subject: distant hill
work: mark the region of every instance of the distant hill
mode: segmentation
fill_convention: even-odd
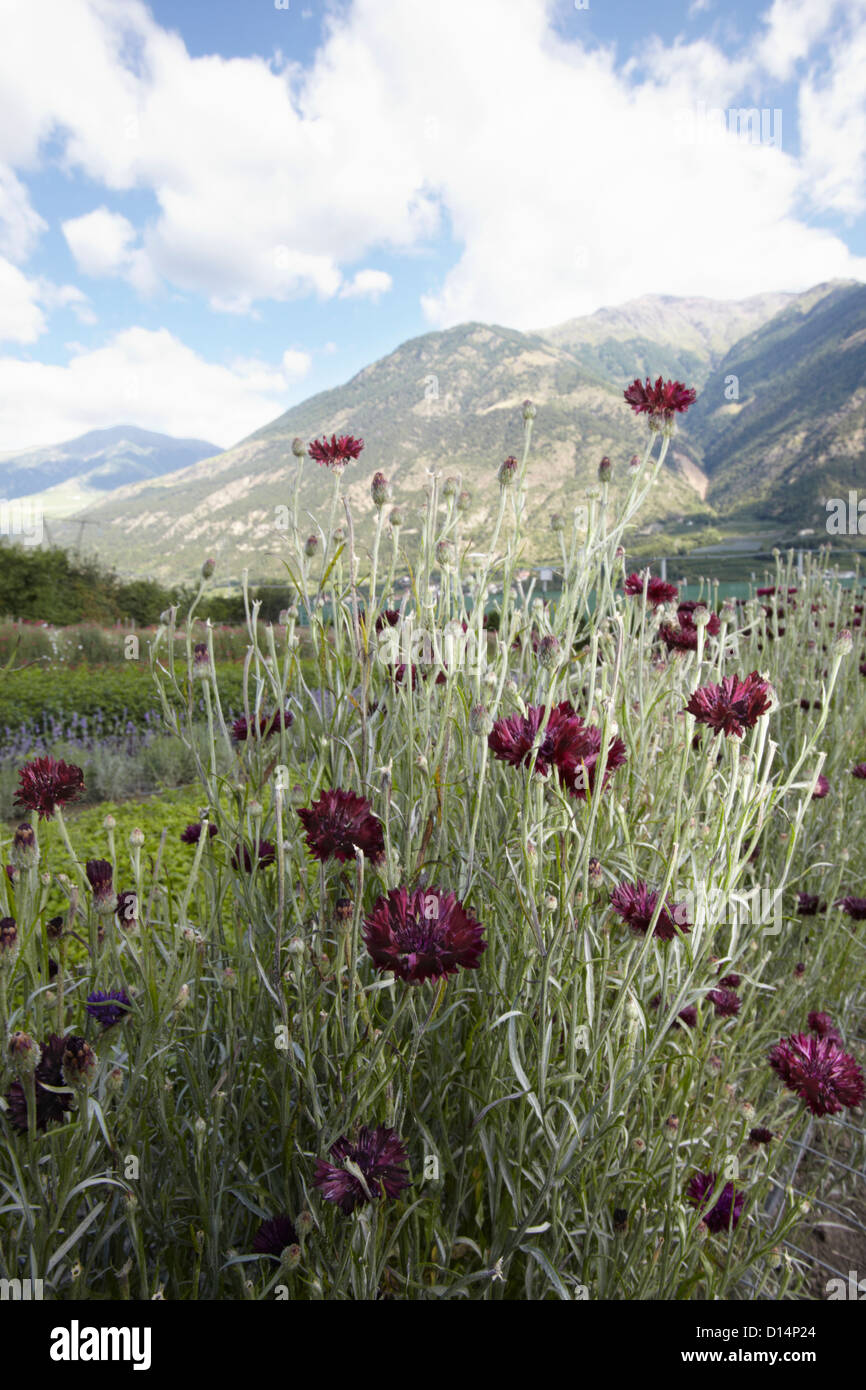
[[[669,554],[688,546],[706,527],[772,521],[797,529],[824,529],[820,498],[866,485],[866,286],[837,281],[798,295],[763,295],[737,303],[652,296],[535,334],[474,322],[412,339],[356,374],[349,382],[306,400],[222,454],[103,494],[54,538],[74,544],[89,520],[87,543],[123,573],[146,573],[172,582],[193,576],[205,555],[214,554],[225,577],[237,577],[245,565],[254,579],[285,578],[280,559],[285,539],[275,525],[276,508],[290,500],[296,472],[291,440],[345,431],[365,438],[367,448],[345,476],[359,548],[370,544],[375,514],[368,490],[373,471],[384,470],[407,517],[404,534],[411,537],[423,512],[430,469],[458,476],[473,498],[463,528],[468,545],[484,548],[499,503],[496,470],[504,457],[522,447],[522,401],[529,396],[537,406],[529,480],[525,561],[549,559],[556,548],[549,529],[551,512],[570,513],[596,483],[600,457],[613,459],[612,508],[627,480],[627,460],[645,444],[646,426],[623,405],[622,388],[637,375],[673,375],[699,388],[698,401],[681,423],[666,470],[641,516],[641,532],[662,537]],[[301,472],[301,507],[325,525],[330,483],[324,469],[306,459]],[[738,378],[739,400],[725,396],[731,375]]]
[[[573,319],[541,332],[544,339],[569,350],[572,356],[586,368],[616,383],[649,374],[677,378],[699,388],[731,346],[766,322],[798,298],[788,293],[767,293],[739,301],[721,301],[697,297],[645,296],[613,308],[603,308],[590,315]]]
[[[548,526],[551,512],[570,512],[596,480],[599,461],[605,453],[617,461],[613,484],[624,486],[628,459],[645,444],[646,430],[622,402],[622,388],[585,369],[569,352],[536,335],[476,322],[412,339],[344,384],[301,403],[230,450],[176,474],[117,492],[85,514],[103,524],[89,538],[111,562],[169,577],[192,573],[206,554],[215,554],[232,573],[248,563],[257,575],[281,572],[278,559],[283,537],[274,528],[274,506],[288,501],[297,465],[290,451],[294,436],[309,440],[323,433],[350,432],[365,438],[366,449],[344,478],[360,544],[370,543],[375,515],[368,489],[373,472],[381,468],[394,486],[394,501],[407,509],[407,534],[418,525],[430,468],[458,476],[473,496],[464,531],[480,547],[492,528],[499,494],[495,471],[506,455],[521,451],[523,402],[529,396],[537,405],[528,504],[528,558],[547,556],[556,548]],[[686,483],[659,489],[647,511],[647,519],[708,514],[697,491]],[[304,462],[300,504],[324,521],[330,480],[321,466]]]
[[[711,373],[684,426],[683,443],[694,455],[708,478],[707,500],[725,517],[778,521],[796,528],[824,529],[827,497],[846,497],[851,487],[866,493],[866,286],[858,284],[822,285],[797,299],[767,323],[735,344]],[[728,399],[735,389],[739,398]]]
[[[10,500],[40,495],[40,504],[49,516],[62,516],[78,510],[93,500],[122,486],[145,481],[177,471],[219,452],[217,446],[198,439],[180,439],[128,425],[119,425],[111,428],[91,431],[75,439],[54,445],[0,456],[0,497]]]

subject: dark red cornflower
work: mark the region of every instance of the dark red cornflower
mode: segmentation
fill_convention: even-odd
[[[253,1240],[252,1248],[254,1253],[272,1255],[279,1258],[286,1247],[298,1244],[298,1237],[296,1229],[290,1217],[286,1214],[282,1214],[264,1221],[259,1227]]]
[[[111,862],[93,859],[86,862],[85,871],[87,879],[93,893],[95,904],[101,905],[113,896],[113,872]]]
[[[750,1144],[756,1147],[768,1144],[774,1140],[775,1136],[772,1131],[764,1127],[756,1127],[750,1130],[749,1137]]]
[[[647,581],[646,595],[648,603],[654,608],[665,602],[673,602],[678,596],[678,587],[658,577],[650,576]],[[644,577],[638,573],[633,573],[625,580],[625,593],[630,596],[641,596],[644,591]]]
[[[202,830],[202,823],[190,823],[180,834],[180,840],[187,844],[197,844],[201,836]],[[208,836],[212,839],[217,833],[217,827],[213,822],[207,821]]]
[[[343,467],[349,462],[357,459],[364,447],[364,441],[349,435],[337,436],[333,433],[330,440],[325,436],[310,443],[308,450],[309,456],[321,465],[332,467]]]
[[[797,906],[798,915],[803,916],[814,916],[820,911],[825,910],[827,904],[821,904],[820,899],[818,895],[813,895],[803,892],[798,892],[797,897],[798,901]]]
[[[255,848],[256,862],[260,868],[268,867],[275,862],[276,852],[274,845],[269,840],[259,840]],[[251,873],[253,868],[253,855],[249,846],[242,844],[232,852],[232,862],[235,868]]]
[[[830,790],[830,784],[826,776],[820,774],[817,780],[815,788],[812,794],[812,799],[822,799],[827,796]]]
[[[633,883],[623,882],[613,890],[610,900],[612,908],[623,921],[627,923],[636,934],[645,935],[649,927],[659,901],[659,891],[650,889],[644,881]],[[668,941],[674,938],[678,930],[686,935],[690,930],[686,904],[674,904],[669,897],[662,907],[653,933],[656,938]]]
[[[739,1013],[742,1005],[742,1000],[733,990],[725,989],[716,989],[708,992],[707,998],[712,1002],[716,1015],[720,1017],[731,1017]]]
[[[728,988],[734,990],[738,988],[741,982],[740,974],[733,973],[724,975],[719,981],[720,988]]]
[[[725,736],[742,737],[745,729],[754,727],[758,719],[770,709],[771,699],[768,684],[754,671],[741,680],[736,676],[725,677],[720,684],[708,684],[694,691],[685,707],[697,721],[711,727],[714,737],[724,732]]]
[[[659,630],[659,634],[669,650],[677,650],[688,651],[697,650],[698,640],[698,631],[693,615],[696,607],[706,607],[691,600],[680,605],[677,611],[677,623],[663,623]],[[705,628],[706,636],[717,636],[722,625],[717,614],[711,613],[709,621]]]
[[[393,678],[396,685],[402,684],[405,678],[407,667],[405,663],[400,663],[394,669],[393,674]],[[411,688],[413,691],[417,688],[418,678],[418,667],[413,663],[411,666]],[[438,670],[435,682],[437,685],[446,683],[447,678],[443,670]]]
[[[271,737],[282,729],[288,729],[293,722],[293,713],[287,709],[272,715],[261,715],[248,721],[243,715],[233,722],[231,730],[231,738],[234,743],[243,742],[255,737],[257,732],[259,739],[263,740]]]
[[[866,763],[858,763],[852,770],[852,776],[861,780],[866,780]]]
[[[42,1046],[40,1060],[34,1074],[36,1084],[35,1093],[36,1127],[44,1130],[48,1124],[60,1122],[72,1105],[73,1096],[70,1090],[60,1091],[50,1090],[45,1087],[66,1087],[63,1072],[63,1055],[72,1044],[81,1044],[84,1040],[73,1035],[63,1037],[52,1034]],[[26,1093],[22,1081],[14,1081],[6,1095],[10,1121],[19,1131],[26,1132],[28,1127],[27,1102]]]
[[[335,1164],[319,1159],[316,1164],[314,1182],[321,1190],[325,1199],[336,1203],[344,1214],[349,1215],[357,1207],[382,1197],[394,1201],[409,1184],[407,1152],[396,1131],[385,1126],[380,1126],[372,1130],[362,1126],[354,1142],[343,1136],[329,1150]],[[345,1167],[346,1160],[352,1163],[362,1177]]]
[[[854,920],[861,921],[866,919],[866,898],[861,898],[853,896],[847,896],[835,901],[834,905],[841,908]]]
[[[515,767],[523,765],[546,777],[553,766],[570,795],[582,800],[594,790],[598,760],[601,749],[601,731],[595,726],[586,724],[567,700],[552,708],[542,739],[532,758],[531,751],[545,718],[546,706],[528,707],[526,716],[517,715],[497,721],[488,737],[488,745],[494,757]],[[614,771],[626,761],[626,746],[620,738],[614,738],[608,748],[603,783],[606,788]]]
[[[649,376],[643,385],[638,378],[624,391],[624,398],[636,414],[647,414],[651,421],[660,418],[666,421],[672,419],[674,413],[683,413],[695,402],[697,393],[692,389],[677,381],[664,381],[660,375],[653,386]]]
[[[308,847],[313,855],[321,861],[334,857],[341,862],[356,858],[358,849],[375,864],[384,857],[384,838],[381,823],[374,815],[369,802],[354,793],[337,788],[325,791],[309,808],[298,809],[298,814],[305,828]]]
[[[400,979],[413,984],[429,979],[440,979],[456,973],[458,968],[477,969],[487,944],[483,938],[483,927],[454,895],[435,888],[416,889],[413,893],[402,886],[379,898],[364,923],[364,941],[372,960],[380,972],[393,971]]]
[[[115,908],[115,914],[125,928],[130,929],[137,925],[138,913],[138,897],[136,892],[127,890],[118,893]]]
[[[15,798],[15,803],[39,814],[39,819],[51,819],[56,808],[74,799],[85,787],[82,769],[76,765],[48,756],[34,758],[19,771],[19,788]]]
[[[381,633],[386,627],[395,627],[399,622],[400,618],[400,614],[399,610],[395,610],[385,609],[377,617],[375,623],[375,630],[377,634]]]
[[[687,1200],[702,1212],[702,1220],[711,1233],[719,1233],[736,1227],[740,1218],[745,1200],[745,1194],[736,1191],[732,1182],[726,1184],[714,1204],[711,1205],[714,1196],[718,1177],[717,1173],[706,1174],[699,1171],[690,1181],[687,1187]]]
[[[840,1112],[844,1108],[852,1109],[862,1104],[866,1088],[861,1070],[854,1059],[829,1038],[800,1033],[781,1040],[772,1050],[769,1057],[771,1066],[786,1087],[802,1099],[812,1114],[819,1117]]]
[[[677,1019],[682,1021],[685,1026],[693,1028],[697,1025],[697,1009],[695,1005],[688,1005],[678,1013]]]
[[[820,1037],[829,1038],[839,1046],[842,1046],[842,1038],[831,1017],[823,1011],[813,1011],[808,1014],[808,1025],[810,1032]]]

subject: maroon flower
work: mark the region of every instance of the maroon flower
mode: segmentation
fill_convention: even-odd
[[[310,457],[320,464],[330,467],[342,467],[349,462],[357,459],[364,447],[364,441],[349,435],[337,436],[333,433],[330,440],[325,436],[310,443],[308,451]]]
[[[336,1164],[319,1159],[316,1164],[314,1182],[322,1191],[325,1199],[336,1203],[345,1215],[349,1215],[356,1207],[384,1197],[394,1201],[409,1184],[407,1168],[408,1154],[396,1131],[380,1125],[374,1131],[362,1126],[355,1143],[342,1136],[331,1148],[330,1153]],[[363,1180],[345,1166],[346,1159],[363,1175]]]
[[[829,792],[830,788],[830,784],[826,776],[820,774],[817,780],[815,788],[812,794],[812,799],[823,799]]]
[[[861,780],[866,780],[866,763],[858,763],[852,770],[852,776]]]
[[[675,413],[684,413],[696,400],[696,391],[677,381],[665,381],[660,375],[653,386],[650,377],[646,378],[645,385],[637,378],[624,392],[624,398],[636,414],[646,413],[652,420],[660,418],[670,421]]]
[[[256,862],[260,868],[268,867],[275,862],[276,852],[274,845],[269,840],[259,840],[255,848]],[[252,873],[254,861],[249,845],[241,844],[232,852],[232,863],[236,869],[242,869],[248,873]]]
[[[697,1025],[697,1009],[695,1005],[688,1005],[678,1013],[677,1019],[682,1021],[685,1026],[693,1028]]]
[[[678,596],[678,587],[658,577],[649,576],[646,590],[647,602],[654,608],[665,602],[673,602]],[[625,593],[630,596],[641,596],[644,591],[644,576],[638,573],[633,573],[625,580]]]
[[[845,1052],[830,1038],[800,1033],[781,1040],[772,1050],[769,1057],[771,1066],[787,1088],[797,1094],[815,1117],[838,1113],[844,1108],[854,1108],[862,1104],[866,1090],[862,1073],[854,1058]]]
[[[429,979],[440,979],[456,973],[459,967],[476,970],[487,944],[483,938],[483,927],[453,894],[435,888],[417,889],[412,893],[402,886],[379,898],[364,923],[364,941],[372,960],[380,972],[393,971],[400,979],[413,984]]]
[[[810,1032],[819,1037],[826,1037],[841,1047],[843,1040],[831,1017],[823,1011],[813,1011],[808,1014],[808,1024]]]
[[[689,601],[678,606],[676,624],[663,623],[658,632],[669,650],[679,650],[686,651],[697,650],[698,640],[698,629],[693,616],[696,607],[706,607],[693,601]],[[718,615],[712,612],[705,631],[708,636],[718,636],[721,625]]]
[[[707,1174],[699,1172],[690,1181],[687,1187],[687,1199],[694,1206],[702,1210],[702,1220],[712,1233],[719,1233],[736,1227],[740,1218],[745,1200],[745,1193],[736,1192],[732,1182],[727,1182],[715,1203],[711,1205],[715,1192],[718,1174],[714,1173]]]
[[[395,610],[385,609],[377,617],[375,623],[375,630],[377,634],[381,633],[386,627],[395,627],[399,622],[400,618],[400,614],[399,610]]]
[[[738,988],[741,982],[740,974],[733,973],[724,975],[719,981],[720,988],[726,988],[734,990]]]
[[[859,921],[866,920],[866,898],[861,898],[853,896],[847,896],[835,901],[834,905],[841,908],[853,919]]]
[[[187,844],[195,844],[199,841],[202,831],[202,823],[190,823],[180,834],[180,840]],[[208,820],[207,827],[209,837],[212,838],[217,834],[217,826]]]
[[[286,1247],[298,1244],[298,1237],[296,1229],[290,1217],[285,1214],[262,1221],[253,1240],[252,1248],[254,1253],[272,1255],[279,1258]]]
[[[768,1144],[774,1140],[775,1136],[772,1131],[764,1127],[756,1127],[750,1130],[749,1137],[749,1143],[756,1147]]]
[[[101,905],[113,896],[113,872],[111,862],[93,859],[86,862],[85,870],[86,876],[94,896],[94,903]]]
[[[137,925],[138,917],[138,897],[136,892],[127,890],[118,893],[115,908],[115,914],[124,928],[132,929]]]
[[[745,729],[754,727],[758,719],[770,709],[771,702],[768,684],[754,671],[741,680],[736,676],[725,677],[720,684],[711,684],[698,688],[691,696],[686,707],[699,723],[709,725],[715,737],[724,732],[725,736],[742,737]]]
[[[405,663],[399,663],[394,669],[393,674],[393,678],[396,685],[402,684],[405,678],[407,667]],[[418,667],[413,663],[410,668],[411,684],[411,688],[413,691],[417,688],[418,678]],[[435,683],[438,685],[446,683],[447,679],[444,670],[438,670]],[[429,672],[422,672],[423,675],[429,674]]]
[[[716,1015],[720,1017],[730,1017],[736,1015],[740,1011],[742,1004],[740,997],[732,990],[726,989],[716,989],[708,992],[707,997],[713,1005]]]
[[[587,791],[591,794],[595,785],[598,758],[601,750],[601,731],[595,726],[585,724],[567,700],[552,708],[543,736],[532,761],[533,770],[546,777],[553,766],[570,794],[579,799],[586,799]],[[517,715],[497,721],[488,737],[488,744],[494,757],[513,766],[530,766],[532,747],[545,720],[546,706],[530,707],[525,716]],[[626,746],[620,738],[614,738],[608,748],[603,783],[606,787],[614,771],[626,761]]]
[[[613,909],[621,919],[629,925],[636,934],[645,935],[649,927],[659,901],[659,891],[650,889],[644,881],[633,883],[623,882],[613,890],[610,900]],[[668,898],[662,907],[654,929],[654,936],[662,940],[672,940],[678,931],[687,934],[690,929],[686,904],[675,904]]]
[[[308,808],[299,809],[298,814],[305,828],[308,847],[313,855],[321,861],[334,857],[341,862],[356,858],[358,849],[375,864],[384,857],[384,840],[381,822],[373,815],[371,805],[363,798],[340,788],[326,791]]]
[[[32,811],[37,811],[40,819],[50,819],[56,808],[72,800],[85,789],[83,773],[79,766],[47,756],[35,758],[24,766],[19,773],[19,788],[15,798],[15,803]]]
[[[273,715],[261,715],[248,721],[243,715],[233,722],[231,732],[232,741],[236,743],[243,742],[255,737],[257,733],[259,739],[263,740],[271,737],[281,729],[288,729],[293,722],[293,716],[290,710],[286,709]]]
[[[71,1106],[73,1097],[69,1091],[61,1092],[46,1089],[46,1087],[64,1087],[63,1064],[64,1054],[72,1044],[79,1044],[85,1040],[72,1035],[62,1037],[52,1034],[42,1046],[40,1060],[35,1072],[35,1104],[37,1129],[45,1129],[49,1123],[60,1122]],[[28,1128],[27,1099],[23,1084],[15,1080],[6,1094],[10,1122],[18,1129],[25,1132]]]
[[[814,916],[820,911],[825,910],[827,904],[821,904],[820,899],[818,895],[813,895],[803,892],[798,892],[797,897],[798,901],[797,906],[798,915],[803,916]]]

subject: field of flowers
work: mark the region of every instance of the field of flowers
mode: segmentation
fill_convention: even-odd
[[[341,480],[364,446],[350,436],[314,442],[308,453],[333,475],[329,524],[314,534],[295,508],[285,565],[297,598],[280,624],[263,624],[252,602],[238,685],[225,681],[211,626],[195,626],[212,565],[188,614],[170,610],[149,644],[153,701],[189,790],[136,811],[76,812],[88,781],[72,749],[21,748],[0,893],[0,1034],[3,1038],[0,1276],[43,1278],[48,1298],[657,1300],[798,1298],[809,1267],[792,1243],[807,1208],[792,1175],[799,1143],[821,1153],[808,1196],[819,1201],[824,1171],[837,1160],[855,1176],[863,1168],[866,672],[861,593],[779,554],[774,575],[749,601],[720,603],[712,585],[688,604],[661,579],[625,572],[624,548],[692,393],[662,382],[630,387],[626,401],[649,422],[645,456],[617,466],[630,480],[613,504],[607,458],[595,493],[550,525],[561,556],[561,596],[547,604],[515,579],[531,465],[532,403],[525,402],[523,450],[498,468],[499,508],[483,556],[463,528],[460,479],[430,476],[426,523],[408,591],[392,599],[408,560],[383,474],[371,483],[377,523],[372,553],[358,555]],[[489,591],[502,592],[494,622],[484,617]]]

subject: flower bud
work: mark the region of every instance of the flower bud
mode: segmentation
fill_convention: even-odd
[[[12,968],[17,957],[19,946],[18,932],[15,920],[11,917],[5,917],[0,920],[0,970],[8,970]]]
[[[846,656],[850,654],[853,649],[853,639],[850,630],[842,628],[836,637],[833,643],[833,652],[839,655]]]
[[[442,494],[445,499],[450,499],[456,496],[459,486],[458,479],[453,476],[448,476],[444,481],[442,488]]]
[[[315,555],[318,545],[318,536],[310,534],[307,539],[304,546],[304,553],[307,558],[311,558]]]
[[[335,906],[335,914],[336,918],[339,922],[346,923],[351,921],[354,914],[354,904],[351,898],[343,896],[337,899]]]
[[[639,469],[641,462],[639,455],[633,454],[630,460],[629,465],[630,469]]]
[[[598,477],[601,482],[605,482],[609,480],[612,470],[611,459],[607,456],[603,456],[598,467]]]
[[[479,703],[471,707],[468,718],[468,728],[475,737],[486,738],[493,727],[493,720],[488,709],[484,704]]]
[[[294,456],[300,460],[306,457],[307,450],[303,440],[299,437],[295,437],[292,442],[291,449]]]
[[[38,1043],[28,1034],[22,1031],[16,1031],[11,1034],[8,1041],[8,1051],[10,1066],[19,1078],[33,1075],[41,1058],[41,1049]]]
[[[519,466],[514,456],[508,456],[500,466],[498,473],[498,477],[501,488],[510,487],[515,480],[518,472]]]
[[[560,643],[554,635],[550,634],[541,638],[538,647],[537,656],[539,664],[549,670],[559,664]]]
[[[203,563],[201,567],[201,575],[202,579],[206,580],[213,576],[216,566],[214,557],[208,557]]]
[[[103,820],[103,828],[108,832],[113,831],[116,827],[117,823],[115,817],[109,813]]]
[[[386,477],[381,471],[377,471],[374,475],[371,481],[371,494],[374,505],[380,510],[391,498],[391,488]]]
[[[131,830],[129,837],[130,845],[134,848],[141,848],[145,842],[145,836],[143,831],[136,827]]]
[[[465,490],[461,490],[457,497],[456,505],[459,512],[465,512],[471,504],[471,494]]]
[[[301,1236],[306,1236],[314,1227],[314,1218],[309,1210],[303,1209],[299,1215],[296,1222],[296,1229]]]
[[[550,529],[556,534],[564,532],[565,526],[565,520],[561,513],[553,513],[550,518]]]
[[[62,1072],[66,1084],[74,1088],[89,1088],[95,1076],[98,1060],[93,1048],[85,1039],[77,1036],[71,1036],[67,1038],[62,1061]]]
[[[600,887],[603,883],[603,870],[600,862],[597,858],[593,857],[589,859],[588,872],[589,882],[592,887]]]
[[[389,522],[391,527],[396,530],[399,530],[403,523],[403,516],[401,510],[395,507],[392,510],[389,515]]]
[[[206,642],[195,643],[193,657],[193,679],[211,679],[213,674],[208,648]]]
[[[453,549],[450,543],[445,540],[440,540],[436,545],[435,553],[437,562],[440,567],[444,569],[451,568],[454,563]]]
[[[10,861],[15,868],[23,870],[35,868],[39,861],[39,851],[33,826],[28,822],[21,822],[15,830],[10,853]]]
[[[523,403],[523,417],[524,421],[528,421],[533,420],[536,416],[536,407],[530,399],[526,399]]]

